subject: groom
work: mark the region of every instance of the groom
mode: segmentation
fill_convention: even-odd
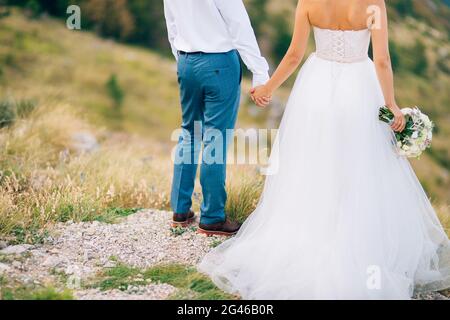
[[[199,232],[209,235],[234,235],[239,229],[241,224],[228,220],[225,213],[225,205],[227,197],[225,188],[226,172],[227,130],[234,129],[239,108],[242,73],[239,56],[253,74],[253,87],[264,85],[269,79],[267,61],[262,57],[247,13],[242,0],[164,0],[164,7],[169,39],[173,53],[178,63],[178,79],[180,90],[182,113],[182,131],[176,152],[171,199],[174,226],[185,226],[196,219],[191,209],[193,192],[200,150],[203,143],[203,152],[200,176],[203,196]]]

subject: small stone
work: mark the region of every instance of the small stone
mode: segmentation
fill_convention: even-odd
[[[102,266],[105,268],[112,268],[116,267],[116,263],[113,261],[108,261]]]
[[[9,266],[3,263],[0,263],[0,275],[2,275],[11,269]]]
[[[0,241],[0,250],[5,249],[7,246],[8,248],[8,243],[5,241]]]
[[[67,275],[70,275],[79,274],[81,271],[79,267],[75,265],[70,265],[68,266],[67,266],[65,270],[64,269],[64,273]]]
[[[12,254],[18,255],[30,250],[33,248],[34,248],[34,246],[26,244],[24,244],[20,245],[10,246],[5,248],[0,251],[0,254],[9,255],[14,255]]]
[[[54,238],[50,236],[49,236],[45,238],[45,243],[50,243],[54,242]]]
[[[89,251],[85,251],[83,255],[84,260],[87,261],[94,259],[95,256],[94,256],[93,252]]]
[[[57,257],[53,256],[49,256],[43,263],[43,266],[50,268],[55,268],[59,266],[63,263],[63,260]]]
[[[79,154],[90,153],[98,149],[99,147],[97,140],[94,135],[89,132],[79,132],[75,134],[74,134],[72,138],[73,140],[72,146]]]
[[[13,261],[12,266],[17,269],[21,269],[22,265],[22,263],[18,261]]]
[[[28,285],[33,284],[34,280],[33,281],[32,277],[28,276],[23,276],[21,279],[22,282],[26,285]]]

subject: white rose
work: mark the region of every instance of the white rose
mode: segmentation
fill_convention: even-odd
[[[418,146],[412,146],[410,150],[411,153],[416,154],[420,152],[420,150]]]
[[[404,115],[410,115],[413,111],[413,109],[409,108],[404,108],[401,110]]]

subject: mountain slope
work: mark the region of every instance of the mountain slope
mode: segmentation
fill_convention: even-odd
[[[26,19],[20,12],[0,20],[0,94],[4,100],[10,98],[62,103],[67,102],[82,110],[94,124],[112,129],[118,129],[161,141],[170,146],[170,134],[179,126],[180,116],[175,67],[173,58],[164,58],[147,50],[128,46],[101,39],[88,32],[67,31],[62,21],[46,18],[35,20]],[[397,95],[402,106],[419,104],[437,122],[437,130],[433,148],[419,161],[414,161],[414,165],[425,187],[434,200],[440,203],[450,203],[450,119],[449,114],[450,98],[448,94],[450,83],[448,60],[450,49],[445,33],[429,26],[421,21],[411,17],[392,23],[392,37],[400,68],[396,75]],[[274,122],[272,117],[279,117],[274,107],[262,112],[248,106],[248,99],[243,99],[239,127],[267,127],[267,121]],[[425,48],[426,67],[420,76],[410,70],[410,66],[415,67],[421,47],[416,48],[416,43],[422,43]],[[287,84],[279,94],[281,110],[291,85]],[[277,35],[271,24],[260,26],[270,35]],[[118,92],[124,95],[123,104],[119,107],[114,99]],[[291,21],[291,13],[282,15],[286,21]],[[283,2],[287,10],[292,7]],[[276,15],[276,11],[270,11],[270,15]]]
[[[103,125],[128,131],[167,137],[171,130],[177,127],[179,113],[176,76],[174,61],[165,59],[147,50],[117,44],[97,37],[90,33],[66,30],[62,21],[46,18],[35,20],[26,19],[21,13],[17,12],[0,20],[0,67],[2,71],[0,79],[0,93],[2,97],[37,100],[41,102],[56,101],[60,103],[68,102],[83,109],[91,120],[99,125]],[[121,92],[124,97],[122,105],[116,105],[110,90]],[[116,79],[112,89],[107,84],[112,78]]]

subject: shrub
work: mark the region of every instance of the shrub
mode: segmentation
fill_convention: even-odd
[[[120,109],[123,103],[124,98],[125,96],[124,92],[119,83],[116,75],[112,74],[106,84],[106,87],[108,94],[113,101],[116,108],[116,109]]]
[[[412,54],[415,58],[415,62],[412,71],[416,74],[420,76],[424,76],[426,73],[428,69],[428,60],[426,54],[426,47],[421,41],[417,41],[415,45],[412,49]]]
[[[406,15],[414,16],[415,14],[413,0],[397,0],[390,4],[397,10],[397,12],[402,16],[408,16]]]
[[[408,72],[413,73],[419,76],[424,77],[427,75],[429,64],[427,56],[426,47],[422,41],[418,40],[414,45],[409,47],[393,45],[394,50],[391,51],[391,54],[397,55],[397,64],[401,70]],[[401,57],[401,59],[398,58]]]
[[[101,36],[116,38],[116,39],[125,40],[130,37],[135,29],[135,23],[134,18],[130,12],[128,6],[128,0],[91,0],[89,1],[82,2],[82,10],[85,14],[91,27],[93,27]]]
[[[10,16],[11,12],[10,12],[9,8],[4,7],[0,7],[0,19]]]
[[[9,126],[14,123],[16,117],[15,106],[13,101],[9,100],[2,100],[4,101],[0,101],[0,128],[3,128]]]
[[[400,64],[401,62],[400,56],[398,50],[398,48],[395,42],[391,41],[389,41],[390,54],[392,66],[394,72],[399,70],[401,66]]]
[[[279,15],[274,17],[272,23],[274,27],[277,31],[274,35],[273,44],[273,54],[276,61],[281,61],[288,49],[290,45],[292,37],[290,28],[284,16],[285,15]]]
[[[25,7],[27,15],[32,18],[36,18],[41,14],[42,10],[42,8],[38,0],[30,0],[26,3]]]
[[[0,128],[7,127],[13,124],[16,119],[23,119],[30,115],[31,113],[37,106],[36,102],[29,100],[25,100],[15,101],[11,99],[6,99],[1,101],[0,102]]]

